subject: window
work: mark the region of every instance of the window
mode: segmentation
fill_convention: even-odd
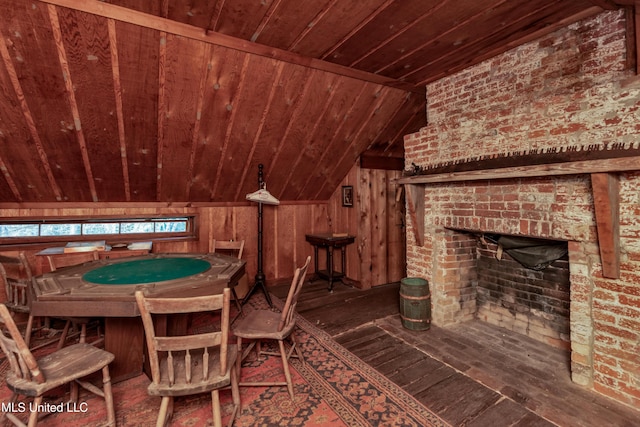
[[[97,218],[82,218],[75,219],[65,218],[28,220],[8,219],[0,220],[0,244],[27,243],[77,240],[92,240],[99,238],[104,240],[119,241],[138,239],[189,237],[195,236],[195,216],[175,217]]]

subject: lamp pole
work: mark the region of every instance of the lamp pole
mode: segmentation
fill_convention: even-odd
[[[263,203],[258,202],[258,242],[257,265],[257,272],[255,276],[255,283],[242,301],[243,306],[247,302],[257,287],[260,286],[270,307],[273,305],[269,294],[266,288],[265,277],[263,270]],[[258,164],[258,188],[262,189],[264,184],[263,177],[263,164]]]

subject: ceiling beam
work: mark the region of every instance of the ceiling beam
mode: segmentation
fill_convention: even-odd
[[[416,86],[410,83],[324,61],[314,58],[307,57],[294,53],[215,32],[206,32],[200,28],[151,15],[130,9],[98,1],[74,0],[39,0],[42,2],[128,23],[189,38],[196,40],[282,61],[339,75],[411,92],[424,93],[426,89],[423,85]]]

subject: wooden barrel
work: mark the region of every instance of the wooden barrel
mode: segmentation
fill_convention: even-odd
[[[405,328],[412,330],[426,330],[430,328],[431,318],[431,301],[428,281],[424,279],[412,277],[401,279],[400,296],[400,314],[402,323]]]

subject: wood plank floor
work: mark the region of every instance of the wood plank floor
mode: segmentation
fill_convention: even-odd
[[[305,284],[298,305],[298,313],[331,335],[345,347],[400,386],[453,426],[489,427],[518,426],[595,426],[640,426],[640,412],[572,383],[570,377],[569,354],[518,334],[477,321],[468,322],[448,328],[431,327],[428,331],[413,331],[402,327],[399,317],[399,284],[391,284],[364,291],[336,283],[333,293],[328,293],[326,281],[315,280]],[[284,300],[288,289],[288,283],[268,288],[273,294]]]

